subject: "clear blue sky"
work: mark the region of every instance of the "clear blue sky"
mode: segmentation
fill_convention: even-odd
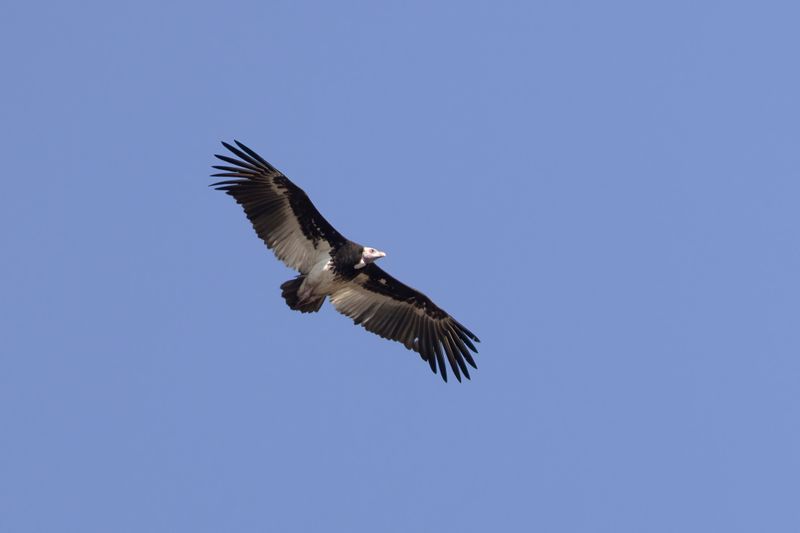
[[[240,531],[447,532],[800,532],[800,103],[800,9],[795,2],[231,2],[138,2],[17,2],[5,6],[0,28],[3,181],[0,277],[0,530],[10,532],[201,532]],[[428,294],[483,339],[472,382],[443,384],[415,354],[356,328],[328,305],[311,317],[288,310],[277,287],[293,275],[266,250],[231,199],[206,187],[218,142],[235,138],[247,142],[304,188],[327,218],[349,238],[389,251],[383,268]]]

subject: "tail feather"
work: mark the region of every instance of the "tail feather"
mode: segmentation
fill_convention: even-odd
[[[282,296],[285,300],[288,306],[293,310],[297,310],[304,313],[318,312],[325,300],[325,296],[314,299],[299,300],[298,292],[305,278],[305,275],[300,275],[293,279],[286,281],[280,286],[282,290]]]

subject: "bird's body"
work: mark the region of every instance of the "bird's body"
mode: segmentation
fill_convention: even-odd
[[[345,238],[328,223],[312,204],[305,192],[253,151],[237,141],[237,147],[223,143],[238,159],[221,155],[215,157],[234,166],[214,166],[224,172],[213,175],[233,179],[212,185],[233,197],[242,206],[258,235],[280,260],[300,273],[297,277],[281,285],[282,295],[291,309],[305,313],[318,311],[327,297],[335,309],[366,329],[383,337],[403,343],[408,349],[417,351],[435,373],[439,367],[443,380],[447,380],[444,357],[460,382],[462,372],[469,379],[467,364],[476,367],[471,351],[478,353],[472,341],[479,342],[477,337],[437,306],[423,294],[393,278],[374,263],[387,254],[371,247],[366,247]]]
[[[298,292],[300,301],[322,296],[329,296],[336,289],[339,284],[335,273],[333,269],[334,263],[332,258],[322,258],[311,270],[307,275]]]

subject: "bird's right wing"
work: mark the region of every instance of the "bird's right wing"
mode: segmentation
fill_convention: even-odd
[[[237,148],[225,142],[221,143],[238,158],[221,155],[214,156],[232,166],[212,166],[222,172],[211,175],[215,177],[237,178],[216,183],[211,186],[232,196],[243,208],[258,235],[280,260],[288,266],[305,274],[319,261],[321,255],[326,254],[347,240],[323,218],[303,190],[297,186],[260,156],[240,142],[235,141]]]
[[[433,373],[437,372],[437,364],[443,380],[447,382],[447,372],[444,360],[446,355],[450,366],[457,379],[461,382],[461,374],[470,379],[467,363],[474,368],[477,367],[470,351],[478,352],[473,342],[480,342],[476,336],[447,313],[432,302],[427,296],[395,279],[372,262],[364,268],[352,279],[344,283],[330,295],[330,300],[337,311],[353,319],[354,323],[382,337],[403,343],[405,347],[418,353],[428,362]]]

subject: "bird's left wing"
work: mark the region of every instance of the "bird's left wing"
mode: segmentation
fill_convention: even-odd
[[[214,177],[237,178],[212,184],[218,190],[224,191],[235,199],[243,208],[258,235],[280,260],[288,266],[305,274],[326,254],[346,240],[318,211],[304,191],[255,152],[240,142],[235,141],[238,148],[226,143],[221,143],[237,158],[216,154],[217,158],[233,166],[218,165],[213,167],[224,172],[213,174]]]
[[[445,356],[455,376],[460,382],[462,373],[467,379],[471,378],[465,362],[477,369],[471,351],[478,353],[472,341],[479,342],[477,337],[423,294],[397,280],[373,263],[365,267],[351,280],[341,284],[339,288],[330,295],[330,300],[337,311],[353,319],[354,323],[382,337],[403,343],[405,347],[418,353],[428,362],[432,371],[436,373],[438,365],[443,380],[447,382],[447,373],[444,361]]]

